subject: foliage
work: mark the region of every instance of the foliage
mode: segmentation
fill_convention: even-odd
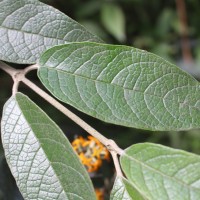
[[[10,0],[8,1],[1,1],[0,6],[4,9],[1,13],[0,21],[1,25],[1,32],[4,37],[0,42],[0,55],[2,60],[18,63],[35,63],[40,55],[40,53],[52,46],[76,41],[92,41],[101,42],[97,37],[92,35],[79,24],[70,18],[59,11],[49,6],[44,5],[38,1],[28,0],[21,0],[18,5],[15,0]],[[9,51],[6,51],[3,47],[8,45]],[[19,45],[19,41],[23,44],[24,45]],[[42,16],[45,16],[42,21],[41,18]],[[32,41],[32,40],[34,40],[34,46]],[[27,15],[23,15],[24,12]]]
[[[174,199],[178,200],[187,199],[199,199],[200,191],[198,187],[198,181],[200,177],[200,173],[193,173],[196,169],[200,167],[200,157],[183,151],[177,150],[162,146],[154,144],[143,143],[134,145],[126,149],[124,155],[121,156],[121,162],[122,168],[129,181],[133,184],[140,190],[147,199]]]
[[[123,177],[116,177],[116,178],[111,195],[111,200],[122,200],[126,199],[127,200],[143,200],[145,199],[131,184],[128,180]]]
[[[71,199],[75,198],[80,199],[96,199],[92,187],[91,182],[85,169],[81,164],[78,158],[73,151],[71,146],[67,139],[62,132],[46,114],[30,100],[22,94],[18,93],[7,101],[4,108],[2,122],[2,139],[6,157],[12,172],[25,199],[32,199],[36,198],[47,199]],[[13,140],[14,137],[18,140]]]
[[[129,47],[113,45],[90,43],[70,43],[72,44],[58,46],[51,48],[41,55],[39,62],[39,66],[38,75],[41,81],[48,89],[52,94],[62,101],[69,104],[86,113],[107,122],[132,127],[154,130],[178,130],[194,128],[198,128],[200,123],[199,113],[200,107],[199,101],[200,97],[200,85],[196,80],[178,68],[159,57],[139,49]]]
[[[1,62],[0,67],[14,79],[13,90],[13,96],[5,103],[1,124],[2,140],[6,158],[11,171],[22,194],[25,199],[80,199],[91,200],[96,199],[95,194],[89,175],[71,146],[68,140],[58,126],[32,101],[24,94],[17,92],[19,82],[23,82],[96,138],[105,145],[112,155],[117,174],[111,195],[111,199],[146,199],[150,200],[159,199],[183,199],[194,200],[200,198],[200,175],[199,171],[200,157],[197,155],[150,143],[135,144],[124,150],[120,149],[114,141],[108,139],[99,133],[26,78],[25,75],[31,70],[37,68],[38,76],[46,88],[57,98],[81,111],[106,122],[135,128],[154,130],[189,130],[195,128],[200,128],[200,85],[195,79],[174,65],[151,53],[128,46],[103,44],[103,41],[76,22],[56,9],[35,0],[5,0],[0,2],[0,33],[3,37],[0,41],[0,60],[23,64],[38,63],[22,70],[17,70]],[[112,9],[120,14],[122,21],[114,37],[121,41],[125,39],[123,15],[116,6],[111,5]],[[108,23],[105,27],[113,35],[113,28]],[[171,14],[167,12],[163,17],[163,22]],[[103,10],[101,15],[106,15],[107,11]],[[120,163],[117,161],[120,156]],[[121,168],[125,175],[121,173]]]

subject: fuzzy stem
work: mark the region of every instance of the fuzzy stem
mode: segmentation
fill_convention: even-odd
[[[10,75],[11,75],[14,81],[13,90],[13,94],[17,94],[16,93],[18,89],[19,82],[21,81],[38,94],[61,112],[72,120],[90,134],[96,138],[103,144],[107,147],[109,151],[119,155],[123,154],[124,151],[120,148],[117,145],[114,141],[105,137],[100,133],[80,118],[65,107],[51,96],[25,77],[26,74],[31,71],[35,69],[38,69],[38,65],[33,65],[26,68],[22,70],[17,70],[13,68],[2,62],[0,62],[0,69],[4,70],[6,72]],[[113,159],[117,159],[115,157],[114,155]]]
[[[5,63],[4,63],[0,61],[0,69],[1,69],[7,73],[12,77],[14,83],[12,89],[12,95],[15,95],[17,93],[20,80],[19,76],[18,76],[21,72],[23,70],[17,70],[11,67]]]
[[[118,176],[122,177],[123,175],[122,170],[121,172],[121,167],[120,166],[118,157],[116,152],[112,151],[109,153],[111,153],[114,163],[117,175]]]
[[[26,78],[25,78],[21,81],[25,84],[38,94],[47,101],[55,107],[61,112],[67,116],[80,126],[86,131],[90,133],[94,136],[98,135],[98,139],[101,141],[105,141],[108,139],[104,137],[104,136],[97,132],[97,131],[87,124],[81,119],[73,113],[70,111],[60,103],[57,101],[51,96],[45,92],[29,80]]]
[[[5,63],[1,61],[0,62],[0,69],[1,69],[11,76],[12,77],[15,75],[17,70],[11,67]]]
[[[90,134],[96,138],[103,144],[113,150],[119,154],[122,154],[123,150],[118,147],[113,140],[108,139],[101,134],[96,130],[80,118],[69,110],[56,100],[33,83],[31,81],[24,77],[21,81],[25,84],[39,95],[47,101],[61,112],[68,117],[77,124]]]
[[[36,64],[34,65],[32,65],[25,68],[24,71],[25,75],[31,71],[34,70],[36,70],[40,67]]]
[[[20,81],[15,81],[14,79],[14,83],[12,89],[12,95],[14,95],[18,92],[19,82]]]

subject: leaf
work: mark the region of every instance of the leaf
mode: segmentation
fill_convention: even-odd
[[[82,41],[91,41],[102,42],[99,38],[90,33],[82,26],[61,12],[54,8],[50,6],[44,4],[36,0],[2,0],[0,3],[0,38],[1,36],[0,45],[0,59],[5,61],[17,63],[35,63],[43,51],[49,48],[59,44],[63,44],[71,42]]]
[[[134,188],[128,180],[122,177],[117,177],[114,184],[113,188],[111,192],[111,195],[110,200],[143,200],[146,198],[143,198],[141,194]]]
[[[39,78],[52,94],[62,101],[71,105],[81,111],[106,122],[131,127],[153,130],[184,130],[200,127],[200,85],[195,79],[174,65],[151,53],[131,47],[115,45],[99,44],[84,42],[82,43],[73,43],[54,47],[46,51],[40,58],[38,74]]]
[[[55,123],[35,104],[27,97],[21,93],[17,93],[16,96],[12,96],[7,102],[4,107],[2,122],[2,139],[6,157],[9,166],[20,190],[25,199],[40,199],[44,200],[67,199],[92,200],[96,199],[94,191],[89,177],[86,170],[80,162],[79,159],[73,150],[69,142],[65,136]]]
[[[160,199],[165,200],[195,200],[200,199],[200,157],[194,154],[179,150],[177,150],[159,145],[155,144],[145,143],[143,144],[137,144],[130,147],[126,149],[124,154],[120,158],[121,165],[124,172],[130,182],[138,188],[139,188],[141,192],[147,196],[149,200],[156,200]]]
[[[101,19],[102,23],[109,33],[111,33],[115,38],[121,42],[122,42],[126,39],[125,30],[125,17],[123,11],[117,4],[110,3],[106,3],[102,6],[101,11]]]

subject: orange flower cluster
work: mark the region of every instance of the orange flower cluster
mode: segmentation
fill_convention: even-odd
[[[95,193],[96,193],[97,200],[104,200],[104,193],[102,189],[95,189]]]
[[[72,145],[74,149],[77,153],[82,163],[85,165],[88,172],[92,172],[96,171],[100,168],[102,164],[102,160],[109,160],[109,153],[105,146],[104,146],[95,138],[91,136],[88,136],[88,139],[86,139],[80,136],[81,137],[76,138],[72,143]]]

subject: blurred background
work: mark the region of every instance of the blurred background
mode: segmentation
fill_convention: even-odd
[[[102,38],[106,43],[127,45],[147,50],[156,54],[177,65],[188,72],[198,80],[200,80],[200,30],[199,21],[200,15],[199,11],[200,7],[200,0],[167,0],[169,1],[153,0],[149,1],[145,0],[112,0],[108,1],[104,0],[43,0],[43,2],[55,7],[83,25],[92,32]],[[196,130],[181,132],[152,132],[139,130],[108,124],[87,116],[71,107],[66,106],[71,110],[77,114],[96,129],[109,138],[113,139],[121,148],[125,148],[135,143],[146,142],[153,142],[199,154],[200,152],[200,130]],[[21,83],[20,91],[26,94],[40,106],[61,128],[70,140],[73,141],[75,137],[80,136],[86,137],[88,135],[82,129],[51,106]],[[15,184],[15,182],[7,166],[3,152],[2,146],[0,143],[0,200],[23,200]],[[100,169],[90,174],[95,186],[98,190],[99,199],[107,199],[114,180],[114,169],[112,159],[105,161]],[[0,111],[2,112],[3,105],[11,95],[12,79],[2,71],[0,71]],[[43,88],[38,80],[36,72],[32,72],[27,76],[39,86]],[[11,65],[17,68],[24,68],[24,65]]]

